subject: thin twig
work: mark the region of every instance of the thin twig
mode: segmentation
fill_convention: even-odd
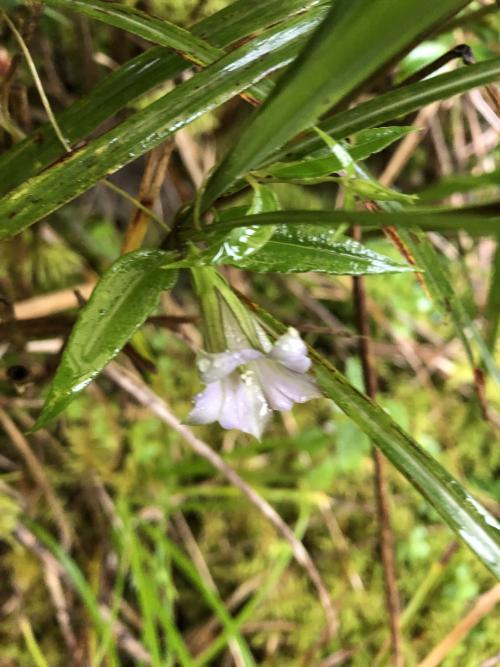
[[[14,422],[1,407],[0,409],[0,424],[24,460],[33,478],[45,496],[52,512],[60,533],[61,542],[66,549],[70,547],[72,539],[72,531],[62,506],[57,497],[48,479],[42,466],[33,452],[27,440]]]
[[[238,475],[209,445],[195,436],[190,428],[180,422],[171,412],[167,404],[140,380],[114,362],[106,368],[105,374],[138,402],[152,411],[166,424],[175,430],[190,447],[200,456],[206,460],[217,470],[253,504],[270,522],[291,547],[294,558],[304,569],[315,587],[324,610],[327,623],[326,629],[328,637],[333,637],[338,627],[337,614],[329,594],[315,565],[301,541],[297,539],[290,527],[286,524],[276,510]]]
[[[485,616],[489,614],[500,601],[500,583],[496,585],[478,598],[475,604],[469,612],[452,630],[427,656],[423,661],[419,663],[418,667],[437,667],[453,648],[482,620]]]
[[[385,459],[378,449],[372,448],[375,471],[375,488],[378,518],[380,530],[380,545],[385,583],[386,597],[391,632],[393,663],[396,667],[400,667],[404,664],[401,643],[400,614],[400,605],[397,587],[394,547],[389,512],[389,493],[385,470]],[[353,281],[355,307],[359,338],[359,349],[363,371],[365,389],[369,397],[375,399],[377,391],[377,379],[372,361],[371,338],[363,276],[354,276]],[[357,242],[361,241],[361,231],[359,227],[355,227],[353,231],[353,237]]]
[[[140,248],[146,234],[150,218],[152,217],[158,222],[159,218],[153,214],[151,210],[158,197],[167,173],[174,144],[173,140],[168,140],[149,153],[145,170],[140,184],[139,193],[136,203],[137,209],[133,213],[129,221],[122,244],[121,253],[124,254]],[[163,227],[169,232],[168,226],[163,223]]]
[[[63,135],[52,110],[50,103],[46,95],[35,65],[28,48],[23,38],[12,21],[5,12],[2,12],[2,16],[8,25],[15,37],[25,57],[39,94],[44,108],[55,133],[63,147],[67,152],[71,152],[71,147]]]

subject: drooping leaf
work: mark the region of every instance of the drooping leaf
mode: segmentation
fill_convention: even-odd
[[[221,50],[207,43],[188,30],[162,19],[156,18],[133,7],[113,2],[103,2],[99,0],[45,0],[45,5],[76,12],[139,36],[155,44],[170,48],[180,53],[191,61],[200,64],[206,64],[211,62],[224,54]]]
[[[171,253],[153,250],[139,250],[120,258],[108,269],[95,288],[88,302],[82,310],[64,350],[62,358],[52,383],[42,412],[34,428],[39,428],[59,414],[84,387],[114,358],[137,329],[157,306],[161,292],[172,287],[176,281],[177,271],[165,268],[171,259]]]
[[[316,352],[310,349],[315,375],[321,388],[358,426],[383,453],[402,475],[429,501],[446,523],[468,546],[478,558],[496,577],[500,579],[500,526],[493,516],[455,479],[429,454],[404,431],[396,423],[389,414],[351,385],[345,377]],[[256,305],[257,315],[278,334],[283,333],[286,327]]]
[[[293,136],[316,122],[323,113],[349,95],[386,63],[412,45],[415,39],[436,23],[467,4],[462,0],[445,0],[428,6],[423,13],[420,0],[385,0],[375,3],[368,3],[364,0],[335,0],[328,14],[292,66],[280,80],[270,97],[257,113],[209,180],[203,196],[204,208],[208,207],[237,179],[256,166]]]

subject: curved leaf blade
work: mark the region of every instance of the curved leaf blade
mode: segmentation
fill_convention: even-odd
[[[154,47],[128,61],[101,81],[88,95],[80,99],[56,117],[63,134],[72,146],[80,141],[107,119],[164,81],[175,77],[186,67],[186,63],[180,56],[171,53],[160,47]],[[290,0],[285,8],[280,0],[256,0],[250,4],[245,0],[238,0],[228,7],[201,21],[190,30],[195,36],[209,40],[210,44],[222,48],[280,21],[299,11],[304,11],[316,4],[315,0]],[[51,124],[47,123],[37,129],[24,140],[0,156],[0,194],[7,192],[43,169],[62,156],[64,152]]]
[[[418,83],[407,85],[380,95],[351,109],[337,113],[319,123],[318,127],[335,139],[342,139],[354,133],[394,119],[414,111],[435,101],[446,99],[471,89],[491,83],[500,78],[500,56],[480,63],[460,68],[451,72],[439,75]],[[324,146],[322,139],[315,132],[306,135],[292,145],[284,148],[273,156],[273,160],[294,156],[302,156]]]
[[[476,500],[447,471],[396,424],[388,414],[349,384],[346,378],[316,354],[315,373],[319,384],[327,396],[333,400],[370,438],[399,471],[433,506],[449,526],[468,546],[491,572],[500,580],[500,526],[493,516]]]
[[[275,163],[266,170],[257,173],[257,175],[270,176],[277,180],[295,180],[316,179],[326,176],[342,168],[341,161],[327,146],[326,150],[321,150],[298,161],[280,162]],[[363,130],[354,136],[354,143],[345,145],[345,148],[353,160],[363,160],[375,153],[379,152],[416,129],[412,127],[396,126]]]
[[[208,181],[202,204],[206,209],[237,179],[256,166],[294,135],[315,123],[320,115],[344,99],[393,58],[413,44],[414,40],[437,22],[465,5],[464,0],[446,0],[427,6],[423,13],[420,0],[381,0],[369,3],[364,0],[336,0],[327,16],[312,36],[292,66],[279,80],[277,86]]]
[[[171,135],[203,114],[219,106],[271,72],[289,63],[315,24],[319,23],[323,9],[309,12],[305,15],[270,30],[222,58],[150,105],[91,143],[73,153],[7,195],[0,202],[0,240],[11,236],[55,210],[89,188],[106,175],[115,171],[161,143]]]
[[[170,253],[154,250],[140,250],[119,258],[105,273],[95,288],[88,302],[82,310],[64,350],[62,358],[50,388],[43,410],[34,427],[40,428],[60,413],[71,401],[117,354],[157,305],[162,291],[172,288],[176,281],[177,271],[166,268],[172,258]]]
[[[139,36],[155,44],[174,49],[196,64],[205,64],[220,57],[224,52],[217,48],[212,46],[185,29],[169,22],[149,15],[132,7],[112,2],[103,2],[99,0],[45,0],[45,5],[76,12]]]
[[[419,491],[441,516],[445,522],[466,544],[495,577],[500,578],[500,526],[494,517],[455,479],[445,469],[440,463],[431,456],[416,442],[379,406],[351,385],[348,380],[323,357],[310,348],[309,352],[313,362],[313,369],[319,384],[326,396],[332,399],[368,436],[407,480]],[[275,333],[283,333],[287,328],[261,308],[253,304],[256,313]]]

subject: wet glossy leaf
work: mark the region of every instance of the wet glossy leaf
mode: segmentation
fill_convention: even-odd
[[[246,252],[245,247],[252,239],[248,235],[248,229],[259,229],[256,227],[242,228],[239,243],[233,248],[226,241],[223,246],[225,252],[219,252],[211,261],[215,264],[227,264],[252,271],[288,273],[316,271],[332,274],[356,275],[390,273],[413,271],[412,267],[394,261],[351,240],[334,241],[334,232],[310,225],[297,225],[293,226],[280,226],[276,229],[268,242],[256,251]]]
[[[397,425],[387,413],[351,386],[341,374],[318,355],[314,355],[316,362],[314,369],[320,386],[323,390],[370,438],[391,462],[422,495],[430,502],[452,530],[462,539],[483,563],[496,577],[500,579],[500,526],[493,516],[456,480],[434,459]]]
[[[401,87],[393,91],[387,92],[347,110],[334,114],[317,125],[334,139],[341,139],[361,130],[375,126],[416,110],[437,100],[446,99],[470,89],[496,81],[500,78],[500,56],[477,64],[464,67],[451,72],[433,77],[421,82]],[[314,132],[308,132],[292,144],[281,149],[273,154],[272,161],[304,156],[323,147],[324,141]]]
[[[188,66],[184,59],[160,47],[154,47],[127,62],[100,82],[87,96],[79,100],[56,117],[64,135],[72,145],[83,139],[108,118],[166,80],[173,78]],[[306,10],[314,1],[290,0],[285,9],[281,0],[256,0],[250,4],[245,0],[238,0],[228,7],[201,21],[192,28],[191,32],[198,37],[208,39],[211,45],[222,48],[283,19],[300,10]],[[7,192],[46,167],[64,154],[60,141],[55,135],[52,125],[48,123],[42,126],[0,157],[0,194]]]
[[[71,401],[117,354],[157,305],[162,291],[173,287],[177,276],[176,271],[165,268],[171,258],[170,253],[152,250],[140,250],[122,257],[113,264],[102,277],[82,311],[68,341],[41,414],[35,426],[39,428],[59,414]]]
[[[197,64],[207,64],[223,55],[223,51],[210,45],[189,31],[165,20],[153,17],[135,8],[112,2],[103,2],[99,0],[45,0],[46,5],[76,12],[139,36],[153,43],[176,50]]]
[[[270,176],[277,180],[298,180],[317,179],[329,175],[342,168],[340,160],[327,147],[314,152],[302,160],[287,162],[278,162],[272,165],[266,170],[257,173],[265,177]],[[353,139],[353,144],[344,144],[346,149],[354,160],[362,160],[377,152],[382,150],[411,132],[415,131],[414,127],[397,126],[370,129],[359,132]]]
[[[235,229],[228,232],[221,242],[211,249],[211,256],[207,257],[208,263],[215,264],[231,264],[258,251],[270,239],[274,232],[274,226],[249,226],[243,229]],[[252,215],[279,210],[280,206],[277,197],[273,191],[265,186],[254,183],[254,194],[251,205],[245,214]]]
[[[204,208],[208,207],[236,180],[255,167],[297,133],[314,124],[323,113],[349,96],[385,64],[412,45],[416,38],[436,23],[466,4],[463,0],[445,0],[429,5],[423,13],[420,0],[395,0],[370,4],[363,0],[335,0],[327,16],[313,35],[292,66],[279,81],[274,91],[241,134],[236,142],[209,180],[203,198]]]
[[[86,190],[102,178],[147,152],[164,141],[171,135],[203,114],[215,108],[270,73],[289,63],[311,30],[320,20],[322,10],[314,10],[289,22],[283,27],[278,26],[242,46],[195,75],[158,100],[80,150],[76,151],[7,195],[0,202],[0,239],[9,237],[50,213]]]

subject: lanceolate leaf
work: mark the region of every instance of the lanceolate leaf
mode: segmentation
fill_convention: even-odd
[[[364,0],[336,0],[327,16],[287,73],[280,79],[274,91],[232,148],[208,182],[203,201],[206,208],[237,179],[256,166],[294,135],[311,125],[327,110],[349,95],[378,70],[403,50],[409,48],[416,38],[440,20],[467,4],[464,0],[446,0],[428,5],[424,13],[420,0],[382,0],[368,3]]]
[[[320,18],[315,10],[286,24],[272,29],[229,54],[179,86],[169,93],[87,146],[73,153],[4,197],[0,202],[0,239],[9,237],[50,213],[86,190],[102,178],[155,147],[175,132],[208,111],[215,108],[274,70],[284,66],[292,59],[307,34]]]
[[[173,287],[177,276],[176,271],[164,268],[172,258],[168,252],[149,250],[140,250],[122,257],[109,268],[97,285],[74,327],[65,349],[42,412],[35,426],[39,428],[59,414],[84,387],[114,358],[136,330],[156,307],[162,291]]]
[[[336,156],[332,155],[331,151],[327,146],[326,150],[321,150],[299,161],[277,162],[258,175],[271,176],[277,180],[297,180],[316,179],[330,174],[342,168],[342,164]],[[355,135],[353,144],[346,144],[345,148],[354,160],[362,160],[377,152],[382,150],[409,133],[416,130],[412,127],[384,127],[365,130]]]
[[[368,436],[407,480],[430,502],[451,529],[456,532],[483,563],[496,577],[500,579],[500,526],[493,516],[454,479],[445,469],[400,428],[386,412],[351,385],[346,378],[315,351],[309,350],[314,363],[314,372],[322,389]],[[285,327],[266,312],[255,306],[257,314],[277,333],[284,333]]]
[[[446,99],[470,89],[496,81],[500,78],[500,56],[483,62],[458,69],[452,72],[436,76],[424,81],[399,88],[380,95],[351,109],[337,113],[317,125],[334,139],[341,139],[366,128],[372,127],[412,112],[437,100]],[[273,154],[273,160],[304,156],[324,145],[323,141],[314,131]]]
[[[178,75],[187,66],[184,59],[162,48],[154,47],[126,63],[99,83],[93,91],[56,117],[65,137],[73,145],[87,136],[105,120],[159,84]],[[205,19],[193,27],[191,32],[198,37],[206,37],[213,46],[226,47],[234,41],[241,40],[256,30],[260,30],[312,5],[317,4],[314,0],[290,0],[285,7],[280,0],[256,0],[250,4],[245,0],[238,0],[229,7]],[[0,195],[5,193],[37,173],[63,155],[62,147],[50,123],[39,128],[25,139],[0,157]]]
[[[237,209],[230,218],[229,212],[221,222],[197,233],[195,239],[222,239],[230,229],[252,225],[298,225],[309,224],[333,227],[346,223],[355,224],[368,228],[376,228],[382,226],[393,226],[403,229],[410,229],[419,226],[426,230],[433,231],[453,231],[464,230],[473,235],[500,235],[500,217],[489,217],[456,213],[419,212],[417,209],[394,212],[379,212],[332,210],[290,210],[260,214],[251,217],[243,214],[239,214]],[[194,231],[190,228],[183,233],[191,237]]]
[[[208,44],[189,31],[165,20],[153,17],[132,7],[112,2],[103,2],[99,0],[45,0],[46,5],[77,12],[137,35],[153,43],[170,48],[179,52],[193,62],[200,64],[207,64],[224,54],[221,50]]]
[[[314,271],[332,274],[356,275],[390,273],[412,271],[412,267],[394,261],[351,240],[333,241],[334,232],[309,225],[285,226],[277,227],[269,241],[256,251],[245,253],[245,246],[252,237],[248,232],[259,227],[241,228],[239,243],[231,243],[226,239],[211,261],[212,264],[227,264],[251,271],[289,273]],[[233,231],[233,240],[237,238]]]

